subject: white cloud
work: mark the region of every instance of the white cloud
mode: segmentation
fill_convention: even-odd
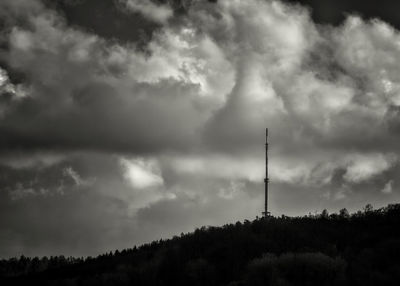
[[[181,175],[188,174],[200,176],[230,180],[238,180],[242,179],[260,183],[263,179],[264,170],[263,165],[264,164],[261,158],[233,158],[229,156],[217,155],[204,155],[202,156],[180,156],[166,157],[165,162],[173,168],[176,173]]]
[[[387,194],[391,194],[393,192],[393,188],[394,180],[389,180],[385,185],[381,191],[382,193]]]
[[[63,175],[72,179],[77,187],[88,186],[90,186],[94,184],[95,182],[95,178],[85,179],[82,178],[77,171],[76,171],[71,167],[67,167],[63,169]]]
[[[359,100],[371,109],[376,109],[384,113],[389,104],[399,105],[400,102],[398,93],[400,80],[399,69],[396,63],[400,58],[400,36],[397,30],[385,23],[379,20],[374,20],[370,22],[365,22],[357,17],[353,16],[348,18],[346,22],[341,29],[335,30],[333,34],[333,40],[337,47],[335,54],[335,60],[349,73],[355,76],[357,75],[362,82],[363,88],[367,90],[372,96],[368,97],[364,95]]]
[[[273,165],[271,164],[273,167],[270,168],[270,174],[271,182],[290,183],[288,184],[298,185],[306,183],[309,176],[309,169],[306,165],[298,164],[292,165],[288,162],[284,162]]]
[[[124,175],[125,179],[129,181],[132,186],[140,189],[152,187],[158,187],[162,186],[164,182],[159,169],[156,162],[152,160],[147,160],[140,158],[135,159],[131,159],[121,158],[120,162],[124,169]]]
[[[218,196],[224,199],[231,200],[234,198],[241,192],[245,189],[245,187],[244,183],[239,182],[231,181],[229,186],[220,188],[218,192]]]
[[[346,172],[344,175],[344,179],[348,181],[348,182],[357,183],[368,180],[390,169],[397,161],[397,156],[394,154],[381,154],[377,153],[375,154],[358,154],[352,155],[347,158],[348,163]]]
[[[165,23],[173,16],[173,12],[170,6],[166,5],[157,5],[149,0],[119,0],[127,5],[127,7],[133,11],[140,13],[147,18],[156,22]]]
[[[6,71],[0,68],[0,87],[2,87],[8,80],[8,76]]]
[[[16,86],[10,82],[10,80],[7,71],[3,69],[0,66],[0,97],[3,92],[14,94],[16,93]]]

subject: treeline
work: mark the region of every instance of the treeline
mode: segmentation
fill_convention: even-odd
[[[48,258],[46,257],[39,258],[37,257],[32,258],[26,257],[22,255],[20,258],[12,258],[8,260],[4,260],[4,259],[0,261],[0,277],[9,276],[13,276],[24,275],[32,273],[41,272],[49,269],[53,269],[65,266],[70,264],[84,261],[84,258],[76,258],[70,257],[66,258],[63,256],[52,256]]]
[[[28,258],[24,257],[0,261],[0,285],[27,285],[32,283],[42,285],[209,285],[361,285],[397,285],[400,280],[400,204],[374,210],[369,204],[363,210],[350,215],[345,208],[338,213],[330,214],[326,211],[318,214],[301,217],[268,217],[226,225],[222,227],[203,227],[188,234],[182,234],[171,239],[156,241],[139,247],[102,255],[95,258],[68,258],[60,257]]]

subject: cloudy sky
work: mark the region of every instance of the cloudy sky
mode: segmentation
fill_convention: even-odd
[[[399,201],[400,77],[400,18],[396,14],[400,5],[397,0],[380,2],[371,7],[360,0],[349,1],[189,0],[152,1],[138,0],[0,0],[0,257],[19,255],[93,255],[187,232],[204,225],[220,225],[246,219],[252,219],[261,214],[263,206],[264,140],[265,126],[270,129],[270,209],[273,215],[302,215],[326,209],[336,211],[344,207],[354,211],[370,203],[377,207]]]

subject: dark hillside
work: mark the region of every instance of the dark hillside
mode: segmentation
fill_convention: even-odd
[[[44,285],[365,285],[397,285],[400,280],[400,205],[391,205],[375,211],[368,207],[362,212],[350,216],[345,209],[338,214],[328,215],[325,211],[322,215],[302,217],[271,217],[217,227],[204,227],[193,232],[168,240],[157,241],[140,247],[103,255],[96,258],[79,259],[59,257],[33,259],[22,257],[18,259],[4,260],[0,262],[1,285],[35,284]]]

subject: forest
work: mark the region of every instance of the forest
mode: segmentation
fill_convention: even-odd
[[[221,227],[203,227],[190,233],[128,249],[104,254],[97,257],[77,258],[59,256],[38,258],[19,257],[0,261],[0,285],[7,285],[182,285],[253,285],[364,285],[397,285],[400,280],[400,204],[394,204],[375,210],[369,204],[361,211],[351,214],[344,208],[338,213],[330,214],[325,210],[320,214],[297,217],[268,217],[225,225]]]

